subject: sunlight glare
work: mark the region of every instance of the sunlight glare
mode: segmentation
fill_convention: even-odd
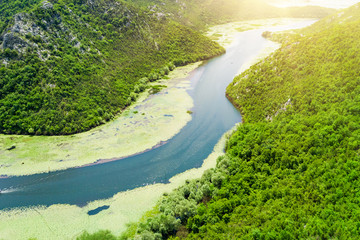
[[[326,7],[331,8],[337,8],[337,9],[350,7],[350,6],[360,2],[360,0],[268,0],[268,3],[274,6],[280,7],[284,7],[305,6],[309,6],[309,5]]]

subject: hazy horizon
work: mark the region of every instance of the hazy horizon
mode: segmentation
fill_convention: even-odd
[[[337,9],[350,7],[351,6],[355,4],[360,2],[360,0],[268,0],[269,3],[274,6],[280,7],[301,6],[305,6],[312,5],[325,7],[332,8],[337,8]]]

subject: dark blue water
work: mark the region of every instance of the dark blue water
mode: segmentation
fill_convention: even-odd
[[[88,211],[87,215],[88,214],[90,216],[96,215],[97,214],[102,211],[110,208],[110,207],[109,205],[105,205],[100,207],[99,207],[95,209]]]
[[[145,153],[116,161],[87,167],[70,169],[56,172],[19,177],[13,177],[5,179],[0,179],[0,189],[5,190],[0,195],[0,209],[36,205],[49,205],[61,203],[83,205],[90,201],[112,197],[116,193],[146,185],[160,182],[165,183],[173,176],[192,168],[201,166],[203,161],[212,151],[215,145],[223,134],[230,129],[237,123],[241,121],[241,115],[225,97],[225,89],[238,72],[240,68],[250,57],[259,52],[267,41],[261,37],[261,30],[256,30],[239,34],[237,43],[227,50],[226,54],[211,60],[195,71],[191,78],[193,89],[189,92],[194,100],[193,118],[182,130],[165,145]]]

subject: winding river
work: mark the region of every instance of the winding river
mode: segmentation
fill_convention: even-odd
[[[116,193],[146,185],[160,182],[165,183],[173,176],[192,168],[200,167],[203,161],[212,151],[215,145],[223,134],[230,129],[237,123],[241,121],[241,115],[225,97],[225,89],[238,72],[242,65],[262,50],[268,41],[260,36],[263,30],[252,30],[236,34],[236,41],[227,49],[227,53],[211,60],[197,69],[191,74],[190,79],[193,87],[189,92],[194,101],[193,118],[181,131],[164,145],[147,152],[134,156],[114,161],[96,165],[48,173],[0,179],[0,189],[4,190],[0,196],[0,209],[40,205],[49,206],[53,204],[73,204],[82,206],[90,201],[112,197]],[[285,29],[303,27],[315,21],[306,21],[282,28]]]

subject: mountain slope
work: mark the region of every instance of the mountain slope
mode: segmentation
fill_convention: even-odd
[[[196,32],[169,19],[135,7],[125,2],[113,0],[106,1],[98,0],[85,1],[57,0],[40,2],[23,0],[27,10],[23,13],[17,6],[6,8],[7,3],[13,6],[10,1],[3,1],[0,6],[2,10],[1,18],[5,20],[1,26],[0,41],[0,127],[0,133],[33,134],[68,134],[84,131],[107,121],[136,98],[136,93],[144,89],[148,80],[156,80],[159,76],[165,74],[176,65],[181,65],[218,55],[224,52],[223,48]]]
[[[295,36],[285,45],[273,55],[236,78],[227,91],[229,98],[239,106],[244,115],[245,122],[231,138],[227,147],[227,156],[224,180],[211,202],[188,221],[187,227],[194,232],[189,235],[188,239],[222,239],[228,236],[238,239],[357,239],[359,218],[354,214],[360,211],[358,199],[359,181],[356,173],[360,170],[359,148],[360,116],[359,107],[360,97],[359,45],[360,36],[359,21],[343,24],[335,23],[329,27],[303,37]],[[360,16],[360,11],[355,11],[356,16]]]
[[[358,14],[360,5],[359,4],[355,4],[355,5],[345,9],[337,11],[337,14],[326,16],[323,20],[316,23],[310,27],[301,32],[304,34],[319,32],[332,27],[336,26],[340,26],[347,23],[351,23],[358,22],[360,19],[360,15]]]
[[[276,8],[261,0],[176,0],[132,0],[133,3],[140,6],[146,7],[154,12],[167,15],[180,22],[196,29],[202,29],[207,25],[211,25],[234,21],[269,18],[286,17],[306,17],[319,18],[324,17],[334,12],[334,10],[330,9],[312,6],[306,7]]]
[[[170,0],[160,1],[151,1],[135,0],[127,1],[107,0],[53,0],[49,1],[31,0],[12,1],[4,0],[0,4],[0,133],[11,134],[29,134],[48,135],[71,134],[88,130],[111,119],[134,100],[138,92],[146,88],[148,80],[154,80],[165,74],[176,65],[181,65],[221,54],[225,51],[220,46],[192,30],[177,23],[177,21],[197,29],[203,29],[206,23],[212,24],[220,22],[253,18],[288,16],[322,16],[332,11],[327,9],[297,10],[280,10],[257,1],[204,1],[194,0],[174,1]]]

